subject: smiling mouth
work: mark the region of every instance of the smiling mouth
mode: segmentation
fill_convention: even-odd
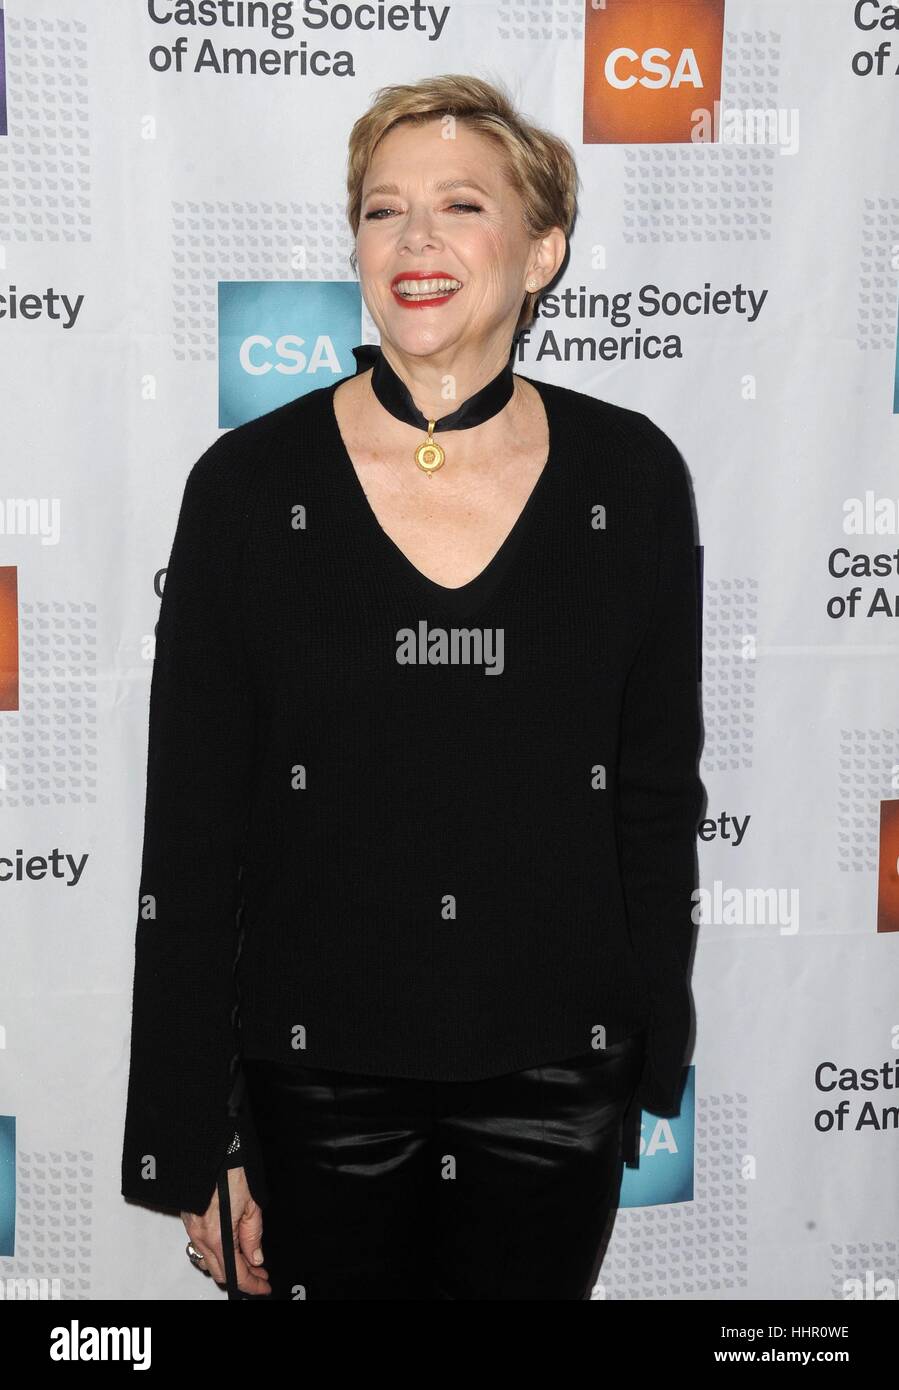
[[[424,280],[418,279],[400,280],[393,284],[393,291],[398,297],[411,301],[441,298],[447,298],[462,288],[462,283],[454,278],[443,277]]]

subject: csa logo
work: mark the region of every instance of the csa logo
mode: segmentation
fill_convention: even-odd
[[[681,0],[660,4],[652,0],[586,0],[583,143],[694,143],[695,110],[709,113],[704,129],[712,129],[712,119],[720,99],[724,16],[724,0]]]
[[[19,709],[19,677],[20,665],[18,607],[18,576],[17,567],[13,565],[0,565],[0,711],[15,711]]]
[[[357,282],[252,281],[219,283],[218,302],[219,344],[219,428],[234,428],[340,377],[356,372],[352,350],[362,339],[362,297]]]
[[[899,932],[899,799],[887,799],[880,802],[879,866],[878,871],[877,932]]]
[[[11,1257],[15,1255],[16,1177],[16,1128],[14,1116],[0,1115],[0,1257]]]
[[[661,1118],[643,1111],[639,1167],[635,1169],[624,1167],[619,1205],[623,1207],[643,1207],[693,1201],[694,1192],[695,1066],[689,1066],[679,1114],[676,1118]]]

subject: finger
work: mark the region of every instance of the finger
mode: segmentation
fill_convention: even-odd
[[[238,1246],[249,1266],[261,1272],[264,1268],[262,1245],[263,1225],[261,1209],[257,1203],[250,1202],[238,1222],[237,1231]]]
[[[238,1289],[242,1292],[254,1294],[269,1294],[270,1288],[268,1272],[261,1267],[249,1265],[238,1245],[236,1231],[232,1230],[232,1237],[235,1261],[235,1277]],[[221,1242],[221,1237],[217,1228],[215,1236],[193,1241],[195,1247],[203,1253],[205,1262],[211,1275],[219,1285],[226,1286],[227,1280]]]
[[[235,1245],[235,1271],[237,1286],[240,1291],[252,1294],[270,1294],[269,1273],[261,1267],[253,1267],[249,1265],[239,1249]],[[227,1282],[220,1250],[194,1241],[194,1245],[204,1255],[204,1262],[209,1272],[217,1284],[225,1286]]]
[[[271,1287],[268,1274],[262,1267],[249,1265],[239,1250],[235,1250],[235,1261],[238,1287],[241,1292],[256,1295],[266,1295],[271,1293]]]
[[[194,1238],[193,1243],[195,1248],[200,1251],[203,1256],[206,1270],[210,1273],[216,1282],[224,1282],[223,1263],[221,1256],[220,1244],[213,1246],[212,1241],[199,1241]]]
[[[236,1284],[241,1292],[257,1295],[268,1295],[271,1290],[268,1273],[263,1266],[254,1266],[249,1263],[240,1248],[236,1229],[232,1234],[234,1241]],[[193,1245],[203,1255],[206,1268],[217,1284],[225,1286],[227,1282],[224,1266],[220,1236],[216,1227],[216,1236],[191,1237]],[[259,1248],[261,1237],[261,1209],[253,1202],[251,1208],[245,1215],[250,1221],[242,1219],[244,1225],[251,1224],[253,1231],[253,1249]]]

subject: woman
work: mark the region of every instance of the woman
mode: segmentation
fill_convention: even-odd
[[[278,1298],[589,1299],[625,1161],[637,1166],[639,1107],[675,1114],[690,1017],[687,981],[696,824],[701,802],[694,544],[686,469],[671,441],[642,414],[512,373],[512,343],[562,264],[575,214],[577,174],[568,144],[528,123],[494,85],[451,75],[384,89],[350,135],[347,204],[364,300],[381,334],[380,349],[356,348],[356,371],[220,437],[194,466],[185,488],[160,613],[151,696],[147,799],[122,1192],[182,1211],[192,1260],[235,1293]]]

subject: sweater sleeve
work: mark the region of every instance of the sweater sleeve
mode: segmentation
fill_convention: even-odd
[[[241,857],[250,804],[255,735],[254,700],[241,623],[240,574],[248,524],[245,478],[223,435],[195,463],[186,480],[160,606],[150,690],[144,833],[135,941],[130,1060],[121,1173],[122,1195],[153,1205],[203,1214],[213,1197],[217,1176],[237,1124],[230,1103],[239,1071],[236,980]],[[244,1162],[255,1200],[264,1201],[258,1154],[254,1152]]]
[[[651,1001],[648,1048],[636,1095],[638,1103],[657,1115],[676,1114],[690,1023],[688,968],[693,936],[692,895],[695,884],[695,837],[704,791],[697,769],[701,740],[701,714],[699,696],[699,619],[696,559],[688,477],[683,460],[668,436],[644,416],[646,447],[658,472],[656,525],[657,557],[655,592],[649,620],[624,690],[619,749],[617,812],[620,862],[631,939]]]

